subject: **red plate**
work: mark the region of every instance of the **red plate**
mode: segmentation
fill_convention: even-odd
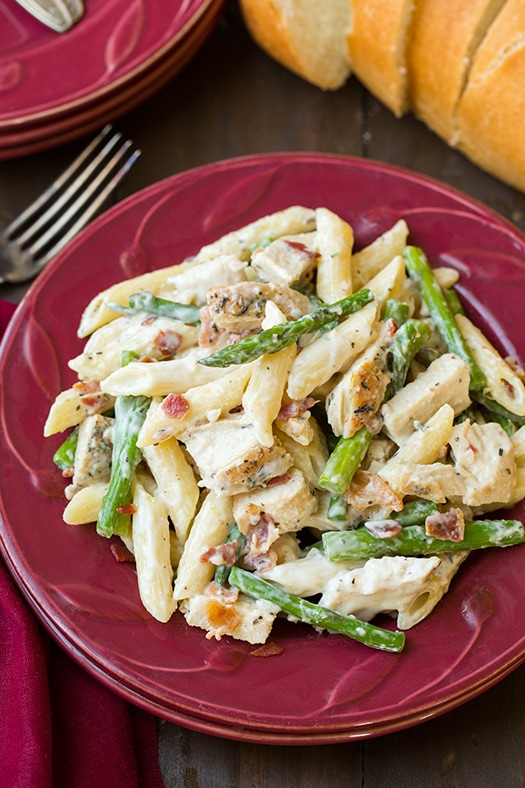
[[[403,216],[411,229],[411,242],[422,246],[435,264],[455,265],[461,272],[461,291],[469,313],[501,350],[525,362],[525,335],[517,333],[525,291],[525,239],[513,226],[480,204],[432,180],[390,166],[364,160],[318,154],[282,154],[225,161],[167,179],[122,202],[88,227],[37,280],[15,314],[0,351],[0,409],[1,455],[0,532],[2,552],[21,589],[43,623],[80,664],[121,695],[156,714],[196,730],[247,741],[288,744],[342,742],[402,729],[452,709],[493,685],[525,660],[525,548],[491,549],[471,556],[458,573],[448,594],[429,618],[407,633],[406,651],[399,655],[377,652],[337,635],[319,634],[307,626],[278,621],[271,637],[285,649],[280,656],[264,659],[253,657],[251,645],[225,638],[220,642],[206,640],[203,631],[187,627],[179,613],[167,624],[157,623],[144,612],[139,601],[134,567],[115,563],[106,540],[95,535],[93,528],[63,525],[63,482],[50,459],[61,438],[43,440],[42,429],[52,399],[75,379],[65,362],[82,349],[75,333],[83,307],[100,290],[120,279],[181,260],[218,236],[264,214],[295,204],[329,207],[353,224],[358,247],[368,242]],[[521,505],[512,514],[524,518],[525,510]]]
[[[117,117],[162,85],[165,80],[151,79],[151,75],[173,76],[197,50],[211,29],[210,22],[215,22],[222,11],[225,0],[165,0],[161,3],[145,0],[91,0],[86,5],[86,12],[81,22],[65,34],[60,35],[46,28],[15,3],[0,0],[0,150],[4,150],[3,158],[39,149],[33,140],[55,140],[57,124],[68,125],[68,138],[86,133],[96,124],[103,124],[99,117],[105,110],[105,119]],[[84,119],[90,113],[91,126]],[[108,107],[115,109],[108,117]]]
[[[143,102],[162,87],[186,66],[210,35],[222,11],[222,0],[210,6],[189,31],[164,58],[156,60],[154,66],[144,70],[142,74],[132,81],[122,85],[121,89],[115,92],[111,92],[104,98],[94,104],[86,102],[84,106],[79,105],[74,112],[50,116],[48,120],[42,123],[29,123],[14,129],[8,125],[7,131],[0,131],[0,160],[26,155],[51,147],[55,147],[99,129],[106,123],[117,119]]]

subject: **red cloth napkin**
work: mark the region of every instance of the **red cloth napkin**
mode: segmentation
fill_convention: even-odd
[[[90,676],[61,650],[45,633],[20,595],[4,564],[0,562],[0,784],[14,788],[98,788],[103,785],[112,788],[162,788],[157,752],[156,720],[154,716],[128,703]],[[15,309],[13,304],[0,300],[0,337]]]

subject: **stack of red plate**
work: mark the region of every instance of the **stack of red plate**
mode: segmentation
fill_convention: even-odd
[[[57,145],[86,134],[129,111],[159,89],[187,64],[210,34],[223,9],[223,0],[87,0],[85,17],[66,34],[58,34],[48,29],[17,5],[7,0],[0,0],[0,160],[24,155]]]

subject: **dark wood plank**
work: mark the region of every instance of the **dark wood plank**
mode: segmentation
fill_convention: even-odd
[[[386,784],[406,788],[444,788],[448,786],[465,786],[479,788],[498,788],[502,786],[525,786],[525,759],[522,754],[525,740],[525,718],[522,701],[525,691],[525,665],[497,685],[477,698],[434,720],[402,732],[367,741],[365,745],[364,785],[368,788]]]
[[[334,788],[362,788],[363,746],[361,742],[313,747],[282,747],[234,742],[179,728],[168,723],[160,723],[159,754],[165,788],[225,788],[229,786],[262,786],[269,788],[316,788],[327,786]]]
[[[202,50],[186,68],[164,88],[114,125],[143,149],[142,156],[112,199],[117,201],[158,180],[191,167],[226,158],[263,152],[305,150],[369,157],[403,166],[439,179],[488,204],[525,230],[525,195],[496,180],[450,148],[411,115],[398,120],[353,78],[338,92],[323,92],[280,67],[255,46],[241,24],[236,0],[229,0],[225,15]],[[246,744],[199,733],[159,720],[159,756],[166,788],[226,788],[230,786],[262,786],[270,788],[340,788],[381,788],[386,785],[418,788],[525,786],[525,715],[522,704],[525,693],[525,665],[487,692],[452,712],[407,730],[361,742],[313,747],[286,747]],[[86,144],[85,138],[48,151],[12,161],[0,161],[0,224],[6,224],[39,194]],[[18,301],[26,287],[3,287],[1,297]]]

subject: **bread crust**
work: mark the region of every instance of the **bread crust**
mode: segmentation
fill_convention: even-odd
[[[525,3],[521,0],[508,0],[477,52],[473,62],[468,83],[457,108],[457,147],[469,158],[481,167],[517,189],[525,192]]]
[[[333,0],[320,2],[316,0],[239,0],[240,7],[244,22],[252,37],[264,51],[282,65],[312,83],[325,90],[333,90],[342,86],[350,75],[351,71],[347,55],[345,36],[350,20],[349,0]]]
[[[501,180],[525,192],[525,0],[238,0],[247,29],[259,46],[282,65],[322,89],[337,89],[354,73],[363,84],[398,117],[410,110],[448,143],[463,152],[467,158]]]
[[[354,73],[364,85],[398,117],[404,114],[408,109],[408,85],[406,55],[408,41],[416,0],[352,0],[352,19],[347,39],[350,60]]]

